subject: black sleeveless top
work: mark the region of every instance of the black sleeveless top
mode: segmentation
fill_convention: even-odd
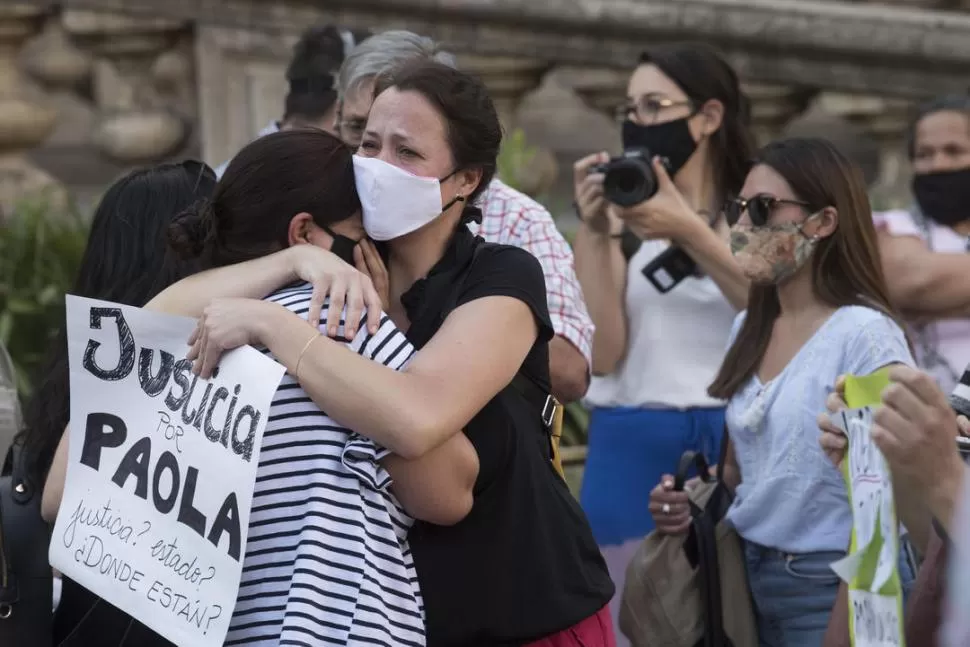
[[[474,505],[467,518],[448,528],[417,521],[409,536],[425,604],[429,647],[462,647],[519,645],[565,630],[599,611],[611,598],[615,589],[582,510],[549,460],[548,436],[538,410],[511,386],[495,396],[464,430],[479,455],[480,471],[474,490]],[[549,388],[548,343],[553,334],[548,312],[543,274],[536,258],[520,248],[485,243],[461,226],[442,260],[401,298],[412,325],[406,335],[418,350],[441,328],[443,308],[457,289],[455,307],[488,296],[509,296],[523,301],[532,310],[540,333],[520,371],[536,384]]]

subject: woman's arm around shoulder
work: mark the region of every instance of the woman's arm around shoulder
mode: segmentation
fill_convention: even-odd
[[[309,244],[298,244],[268,256],[233,265],[211,269],[186,278],[168,287],[151,300],[145,308],[182,316],[199,317],[209,303],[218,298],[243,298],[262,299],[274,291],[301,279],[314,285],[314,292],[307,319],[315,324],[319,319],[325,298],[329,296],[333,315],[327,322],[327,335],[336,336],[339,317],[346,304],[348,321],[352,322],[347,331],[352,338],[362,311],[370,313],[366,322],[372,331],[376,329],[383,306],[381,299],[370,278],[329,252]]]
[[[449,314],[439,330],[402,373],[365,359],[342,344],[323,338],[307,343],[319,334],[316,328],[277,305],[251,301],[261,311],[243,316],[236,311],[239,300],[218,301],[205,310],[193,353],[207,357],[202,372],[207,376],[220,352],[243,343],[262,343],[295,375],[299,362],[299,380],[311,398],[337,420],[408,460],[423,456],[462,429],[496,395],[510,383],[540,335],[545,342],[552,334],[545,311],[544,287],[538,262],[526,252],[506,247],[505,258],[514,260],[501,267],[483,262],[456,308]],[[237,334],[239,326],[251,326],[251,334]]]
[[[478,454],[464,433],[456,432],[436,448],[417,458],[410,460],[385,451],[379,451],[381,465],[391,475],[393,492],[407,513],[413,518],[438,525],[454,525],[466,517],[473,506],[473,490],[479,471]],[[382,313],[380,320],[384,323],[374,336],[362,326],[348,346],[354,352],[395,370],[402,371],[414,355],[414,350],[402,332]]]
[[[393,480],[392,490],[408,514],[416,519],[442,526],[454,525],[464,519],[472,509],[474,499],[473,490],[479,471],[478,454],[464,433],[458,432],[441,445],[416,460],[408,460],[393,454],[388,455],[380,461]]]

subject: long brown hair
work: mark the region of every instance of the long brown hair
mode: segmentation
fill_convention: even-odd
[[[796,138],[773,142],[762,149],[753,163],[767,165],[784,178],[799,199],[809,204],[808,211],[815,212],[831,205],[839,214],[838,226],[832,235],[819,241],[811,262],[813,290],[818,299],[833,307],[860,305],[877,309],[897,321],[901,321],[891,303],[882,269],[870,205],[861,171],[826,140],[814,138]],[[707,391],[713,398],[726,399],[732,397],[757,371],[769,343],[774,323],[781,312],[776,286],[754,285],[750,287],[747,313],[740,331],[727,353],[717,376]]]

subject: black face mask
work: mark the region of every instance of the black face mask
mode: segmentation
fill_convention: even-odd
[[[323,229],[330,235],[333,240],[330,251],[339,258],[352,266],[355,266],[354,253],[354,249],[360,242],[340,234],[336,233],[328,227],[324,226]]]
[[[923,214],[942,226],[951,226],[970,219],[970,168],[915,175],[912,184],[912,191]]]
[[[689,117],[669,122],[644,126],[629,120],[624,121],[622,125],[622,142],[625,151],[635,148],[646,148],[652,156],[660,156],[667,159],[666,168],[671,175],[677,173],[686,163],[696,149],[697,145],[688,129]]]

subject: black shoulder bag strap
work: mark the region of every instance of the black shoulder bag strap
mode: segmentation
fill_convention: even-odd
[[[546,432],[550,437],[550,456],[553,452],[551,435],[555,412],[556,402],[554,396],[525,374],[518,372],[511,381],[511,386],[534,408],[538,411]],[[452,290],[440,313],[442,321],[455,309],[465,281],[467,277],[479,256],[481,250],[491,243],[479,242],[475,247],[471,258],[461,272],[455,277]]]
[[[38,476],[32,473],[22,441],[17,439],[7,453],[0,476],[0,645],[50,645],[52,641],[52,571],[48,561],[48,549],[50,538],[50,528],[41,516],[42,484]]]
[[[694,647],[734,647],[725,631],[723,619],[723,606],[717,538],[717,527],[730,504],[730,497],[723,479],[724,469],[730,442],[726,424],[722,436],[719,459],[716,468],[716,478],[712,478],[705,460],[701,454],[690,451],[684,453],[678,466],[674,489],[682,490],[690,467],[694,465],[702,481],[716,480],[715,489],[703,509],[691,502],[691,526],[685,548],[689,560],[696,565],[705,625],[703,636]]]

